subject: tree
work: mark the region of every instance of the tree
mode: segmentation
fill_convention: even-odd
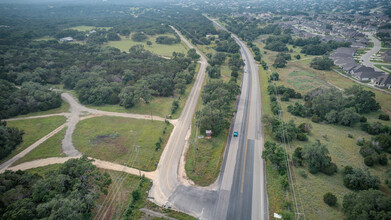
[[[326,56],[322,56],[324,57],[315,57],[312,61],[310,65],[312,68],[320,70],[330,70],[331,68],[334,64],[332,60]]]
[[[337,197],[331,193],[329,192],[325,194],[324,193],[323,200],[327,205],[331,206],[335,206],[337,202]]]
[[[0,159],[2,159],[9,155],[23,140],[23,137],[24,131],[17,129],[19,128],[7,127],[7,123],[4,121],[0,121]]]
[[[286,66],[287,62],[283,57],[277,57],[274,62],[273,65],[275,68],[284,68]]]
[[[274,81],[278,81],[279,79],[279,74],[277,72],[273,72],[270,77],[271,80]]]
[[[355,193],[350,193],[344,196],[342,205],[346,219],[350,220],[359,219],[388,219],[391,214],[391,197],[387,195],[380,191],[371,189],[370,190],[366,190]]]
[[[375,93],[371,91],[366,90],[361,86],[355,85],[345,90],[345,93],[350,96],[348,100],[349,104],[348,105],[353,107],[356,109],[357,113],[368,113],[374,111],[376,111],[380,109],[380,105],[376,102],[375,97]]]
[[[306,145],[303,149],[303,159],[304,159],[308,166],[309,171],[314,174],[320,171],[320,172],[324,172],[328,169],[332,167],[331,172],[327,172],[328,176],[336,172],[336,168],[334,171],[334,166],[329,155],[328,156],[329,152],[325,145],[321,144],[319,140],[316,140],[318,141],[310,145]]]
[[[262,158],[266,160],[269,160],[278,171],[279,171],[280,175],[284,175],[286,172],[286,162],[284,149],[276,144],[276,143],[268,141],[267,140],[264,146],[265,147],[262,153]]]
[[[346,126],[350,126],[354,125],[354,123],[358,122],[360,119],[360,115],[355,112],[354,108],[347,108],[338,114],[338,118],[339,124]]]
[[[193,48],[189,50],[188,49],[187,56],[193,60],[198,60],[200,57],[199,53],[198,55],[195,49]]]
[[[302,59],[301,58],[300,54],[298,54],[294,57],[298,60]]]
[[[140,32],[137,32],[132,35],[132,40],[139,42],[141,42],[147,39],[148,37],[144,34]]]
[[[375,176],[371,176],[369,172],[365,172],[361,170],[362,169],[348,167],[344,169],[343,174],[343,181],[345,186],[350,189],[355,190],[366,190],[371,188],[375,189],[379,189],[380,181],[379,177]]]
[[[108,41],[118,41],[122,39],[116,34],[118,33],[110,32],[107,34],[107,37]]]
[[[135,93],[135,88],[132,86],[127,86],[122,89],[120,95],[119,93],[120,105],[125,107],[126,108],[130,108],[134,106],[139,100],[139,98]]]

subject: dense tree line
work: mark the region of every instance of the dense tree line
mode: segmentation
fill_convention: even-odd
[[[43,86],[37,83],[33,82],[25,82],[18,88],[13,84],[4,80],[0,80],[0,87],[1,91],[0,98],[0,119],[11,117],[21,114],[26,114],[32,112],[42,111],[47,110],[54,108],[60,107],[62,102],[60,96],[61,95],[54,91],[50,91],[47,86]]]
[[[17,128],[10,127],[7,127],[7,123],[4,121],[0,121],[0,160],[4,158],[10,154],[23,140],[23,135],[25,133]]]
[[[107,173],[101,174],[86,156],[80,159],[72,159],[67,161],[56,170],[48,173],[45,178],[35,174],[33,175],[23,171],[6,171],[0,175],[0,214],[2,219],[86,219],[91,217],[91,211],[95,206],[95,200],[100,197],[101,192],[107,193],[107,188],[111,183],[111,179]]]
[[[226,83],[221,80],[210,80],[204,87],[201,96],[204,107],[196,113],[196,117],[202,131],[207,130],[212,130],[214,136],[218,135],[222,131],[228,127],[229,127],[229,120],[232,116],[231,104],[233,100],[235,100],[237,95],[239,92],[239,86],[235,83],[231,81],[231,82]]]
[[[343,200],[343,204],[342,204],[345,215],[347,220],[362,219],[388,219],[391,214],[391,197],[378,190],[370,189],[368,190],[364,190],[357,193],[350,193],[344,196]]]

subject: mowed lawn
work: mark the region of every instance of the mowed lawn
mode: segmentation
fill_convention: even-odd
[[[14,166],[22,163],[39,159],[41,159],[53,157],[63,157],[67,156],[62,152],[62,141],[64,138],[66,130],[66,128],[63,128],[62,130],[41,144],[36,148],[30,152],[25,156],[12,164]]]
[[[128,52],[131,47],[136,45],[140,45],[140,44],[144,46],[144,49],[151,51],[151,52],[161,56],[168,57],[172,57],[173,52],[187,54],[188,47],[181,41],[180,43],[174,44],[173,45],[159,44],[156,43],[156,38],[160,36],[168,36],[174,38],[176,37],[172,34],[159,34],[161,35],[150,36],[145,40],[141,42],[134,41],[131,39],[131,35],[127,37],[121,36],[121,40],[119,41],[110,41],[106,44],[105,45],[114,47],[120,49],[121,51]],[[147,45],[147,41],[151,41],[153,45]]]
[[[382,185],[380,189],[391,196],[391,190],[384,185],[385,171],[391,167],[390,165],[384,166],[377,165],[371,168],[367,167],[364,163],[364,158],[359,154],[360,147],[355,144],[358,137],[362,137],[368,140],[372,137],[365,132],[361,131],[358,123],[353,127],[349,127],[320,123],[314,123],[309,119],[294,116],[287,112],[287,106],[296,102],[304,103],[304,100],[292,99],[288,102],[280,102],[283,109],[283,117],[286,122],[293,120],[297,126],[302,123],[309,123],[313,126],[307,142],[293,141],[288,148],[288,154],[292,155],[293,152],[296,147],[302,147],[318,140],[327,146],[333,162],[337,164],[339,172],[331,177],[320,173],[315,175],[309,173],[307,167],[293,167],[294,175],[297,181],[296,189],[299,202],[299,208],[303,207],[306,219],[343,219],[344,215],[342,209],[342,201],[345,194],[352,192],[343,185],[341,171],[343,167],[349,165],[367,170],[372,174],[380,177]],[[280,74],[280,80],[275,83],[278,85],[283,85],[294,89],[304,95],[313,89],[320,87],[334,87],[338,89],[345,89],[357,84],[333,71],[321,71],[312,69],[309,65],[314,56],[305,56],[301,53],[301,60],[296,60],[293,56],[291,62],[288,61],[287,67],[280,69],[276,69],[271,66],[275,58],[276,52],[267,51],[267,54],[262,57],[267,61],[269,66],[269,71],[260,70],[260,75],[262,90],[263,115],[267,114],[271,116],[269,96],[266,89],[268,84],[267,80],[270,73],[275,71]],[[283,203],[287,198],[286,193],[280,186],[279,176],[270,164],[270,162],[267,162],[266,171],[270,214],[284,210]],[[383,111],[391,111],[391,96],[379,91],[365,87],[363,88],[373,91],[376,95],[376,100],[381,104]],[[338,205],[332,209],[323,202],[323,195],[327,192],[331,192],[338,197]],[[380,121],[377,116],[383,112],[379,111],[365,115],[370,122],[377,121],[387,125],[391,122]],[[272,140],[270,132],[265,128],[265,140]],[[291,56],[298,54],[298,49],[294,48],[295,52]],[[304,173],[309,177],[304,177],[298,173]],[[348,138],[349,133],[354,138]]]
[[[139,168],[135,155],[134,146],[139,146],[139,151],[140,169],[148,171],[155,170],[161,154],[172,130],[173,126],[164,122],[158,121],[130,119],[119,117],[108,117],[98,117],[84,120],[79,122],[73,136],[74,145],[79,151],[91,157],[120,164]],[[157,152],[154,148],[160,137],[162,141],[161,147]]]
[[[23,141],[15,150],[14,148],[13,152],[7,157],[0,161],[3,162],[11,158],[25,149],[61,125],[65,123],[66,118],[62,116],[56,116],[54,117],[41,118],[35,119],[31,119],[11,121],[7,122],[7,126],[12,127],[16,127],[24,131]]]

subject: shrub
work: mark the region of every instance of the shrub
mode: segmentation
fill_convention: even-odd
[[[307,173],[303,170],[299,170],[301,171],[298,171],[299,175],[303,177],[303,178],[307,178],[308,177]]]
[[[337,165],[334,163],[330,163],[330,165],[322,168],[320,171],[325,174],[328,175],[332,175],[338,171]]]
[[[331,175],[337,171],[337,168],[335,164],[331,162],[331,158],[329,155],[328,149],[325,145],[321,144],[319,140],[318,141],[310,145],[305,146],[303,149],[303,158],[306,162],[308,166],[309,171],[314,174],[320,171],[328,175]]]
[[[361,137],[358,137],[356,140],[356,144],[359,146],[363,146],[365,142],[365,139]]]
[[[327,205],[332,206],[336,205],[337,201],[337,197],[336,196],[329,192],[325,194],[324,193],[323,200]]]
[[[282,186],[284,190],[288,189],[289,185],[289,182],[286,174],[284,175],[283,175],[280,181],[281,185]]]
[[[350,138],[353,138],[353,135],[352,134],[348,134],[349,139]]]
[[[297,133],[297,139],[300,141],[308,141],[308,138],[306,134],[304,133]]]
[[[373,158],[373,156],[368,156],[364,158],[364,163],[368,166],[373,166],[375,162]]]
[[[378,162],[379,164],[385,166],[388,164],[388,160],[387,155],[386,153],[382,153],[379,155]]]
[[[319,116],[315,114],[315,116],[314,114],[311,118],[311,121],[315,123],[319,123],[320,121],[320,120]]]
[[[367,118],[365,116],[361,116],[360,121],[360,122],[364,122],[362,123],[367,122]]]
[[[380,114],[378,118],[381,120],[387,121],[391,120],[390,119],[389,115],[385,114]]]
[[[303,160],[302,149],[301,147],[297,147],[294,151],[293,155],[292,156],[293,163],[295,166],[299,165],[297,166],[302,166],[303,164]]]
[[[350,189],[355,190],[365,190],[373,188],[374,189],[378,189],[380,184],[380,180],[379,177],[375,176],[371,176],[369,172],[365,172],[360,169],[356,168],[357,169],[352,169],[347,172],[344,169],[343,175],[344,173],[343,181],[345,186]]]

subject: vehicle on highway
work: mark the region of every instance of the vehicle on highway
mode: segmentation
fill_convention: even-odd
[[[234,131],[233,135],[234,137],[238,137],[238,132],[236,131]]]

